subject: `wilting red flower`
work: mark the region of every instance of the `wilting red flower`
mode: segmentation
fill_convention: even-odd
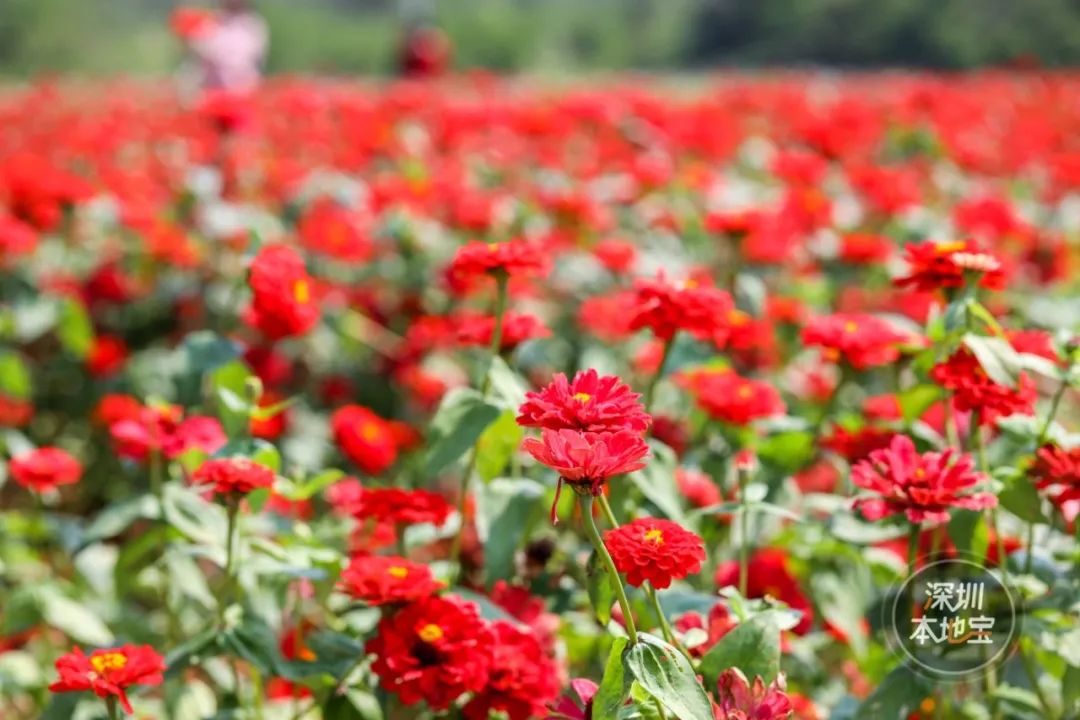
[[[499,351],[508,352],[527,340],[550,336],[551,332],[540,319],[533,315],[509,312],[504,315]],[[495,320],[493,316],[469,316],[458,318],[458,339],[463,345],[489,347],[494,334]]]
[[[543,248],[535,242],[523,240],[513,240],[499,243],[470,242],[459,248],[447,271],[448,276],[453,284],[458,285],[467,283],[481,276],[502,273],[512,277],[546,272],[548,265]]]
[[[964,348],[956,352],[945,361],[934,366],[930,372],[931,379],[946,389],[952,391],[956,410],[978,412],[980,424],[992,424],[997,418],[1017,413],[1032,414],[1036,395],[1033,382],[1024,372],[1019,375],[1016,389],[997,383],[989,377],[973,353]]]
[[[501,619],[491,624],[496,638],[492,648],[493,658],[487,685],[462,708],[467,720],[487,720],[493,710],[503,713],[511,720],[525,720],[541,716],[547,704],[555,699],[560,689],[556,664],[549,658],[535,635]]]
[[[162,673],[166,670],[164,658],[149,646],[125,645],[115,649],[99,649],[86,656],[79,647],[59,658],[55,664],[60,679],[49,686],[49,690],[54,693],[91,691],[101,698],[116,696],[126,713],[134,713],[125,690],[134,685],[160,685],[163,681]]]
[[[720,675],[717,685],[717,706],[714,712],[715,720],[786,720],[793,711],[793,706],[787,694],[782,673],[767,687],[762,677],[756,677],[752,686],[742,672],[736,668],[729,668]]]
[[[649,327],[660,340],[670,341],[681,329],[702,340],[710,340],[720,346],[727,340],[728,330],[725,320],[734,306],[729,294],[717,288],[701,284],[696,280],[688,280],[680,284],[671,283],[661,276],[654,279],[641,279],[636,282],[636,303],[631,327],[636,330]]]
[[[63,485],[75,484],[80,479],[82,472],[82,465],[67,452],[59,448],[51,447],[41,447],[11,458],[9,465],[11,477],[20,485],[35,492],[46,492]]]
[[[1048,495],[1053,502],[1059,506],[1068,501],[1080,499],[1080,446],[1067,449],[1054,445],[1048,445],[1037,450],[1035,463],[1030,470],[1031,477],[1035,480],[1036,487],[1042,490],[1052,490]]]
[[[583,491],[588,491],[595,495],[599,494],[603,483],[610,477],[635,471],[644,467],[649,448],[639,433],[629,430],[620,430],[613,432],[583,432],[572,430],[551,430],[545,428],[542,432],[542,439],[526,438],[521,446],[540,462],[557,471],[560,477],[560,485],[564,481]]]
[[[487,685],[492,662],[491,656],[495,635],[489,625],[479,617],[476,607],[457,598],[431,596],[411,604],[381,620],[375,636],[366,643],[366,651],[375,657],[371,670],[379,677],[383,688],[396,695],[404,705],[412,705],[424,700],[435,710],[444,710],[463,694],[482,691]]]
[[[1007,280],[1002,261],[994,256],[981,251],[972,239],[943,242],[930,241],[906,245],[905,258],[909,266],[908,274],[894,280],[895,285],[909,287],[922,291],[931,291],[943,288],[959,288],[965,284],[965,276],[977,277],[979,286],[992,289],[1001,289]]]
[[[264,246],[252,262],[249,281],[252,292],[251,319],[253,324],[270,339],[302,335],[311,330],[319,320],[321,310],[315,301],[313,283],[304,266],[304,261],[296,251],[285,245],[277,244]]]
[[[395,556],[360,555],[352,558],[349,564],[342,572],[338,586],[341,591],[357,599],[374,606],[418,600],[433,594],[445,586],[434,579],[428,566]]]
[[[396,462],[398,451],[393,432],[387,421],[377,415],[369,409],[358,405],[347,405],[335,411],[331,417],[330,423],[335,441],[347,457],[367,474],[378,475]]]
[[[245,495],[255,490],[272,486],[276,475],[272,470],[247,458],[238,457],[206,460],[194,473],[193,480],[198,484],[210,484],[214,493],[224,496]]]
[[[838,313],[811,319],[801,333],[803,341],[806,345],[823,347],[823,357],[832,362],[844,361],[857,370],[893,363],[899,356],[897,345],[907,337],[895,331],[888,322],[872,315]]]
[[[998,499],[991,493],[960,494],[979,483],[985,477],[973,469],[973,462],[968,455],[959,455],[951,448],[941,452],[918,453],[912,440],[907,435],[896,435],[887,448],[872,452],[867,460],[861,461],[852,468],[851,479],[855,486],[874,492],[881,496],[856,499],[855,505],[869,520],[877,520],[903,511],[911,523],[948,521],[950,507],[977,510],[995,506]]]
[[[795,634],[804,635],[812,628],[814,615],[812,605],[800,586],[798,580],[790,568],[786,552],[777,548],[763,548],[753,553],[748,564],[748,579],[746,596],[750,598],[759,598],[770,596],[784,602],[789,608],[801,612],[802,616],[798,624],[793,630]],[[739,564],[734,561],[726,561],[719,564],[714,579],[717,587],[736,586],[739,578]]]
[[[785,406],[777,390],[771,384],[742,377],[730,370],[708,370],[684,374],[683,383],[695,394],[698,405],[713,418],[731,424],[743,426],[757,419],[783,414]]]
[[[617,569],[626,575],[628,583],[638,588],[647,580],[657,589],[667,588],[673,579],[681,579],[700,570],[706,556],[702,538],[672,521],[655,518],[639,518],[627,524],[604,533],[604,543],[611,555]]]
[[[435,525],[442,525],[448,517],[452,509],[447,500],[437,493],[420,489],[407,490],[399,488],[364,488],[359,495],[359,502],[352,510],[352,514],[359,519],[372,518],[399,524],[431,523]]]
[[[563,373],[556,373],[549,384],[539,391],[528,392],[524,403],[520,406],[517,424],[526,427],[541,427],[554,430],[567,429],[596,432],[625,429],[643,433],[649,427],[650,417],[640,402],[641,395],[634,392],[616,376],[601,376],[593,369],[578,371],[572,382]]]

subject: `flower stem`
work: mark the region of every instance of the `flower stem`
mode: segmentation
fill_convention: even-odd
[[[739,545],[738,549],[739,561],[739,570],[738,585],[740,595],[745,598],[748,590],[749,544],[748,528],[749,510],[746,500],[747,471],[736,469],[739,497]]]
[[[592,514],[594,499],[590,494],[578,495],[579,505],[582,513],[584,529],[599,558],[603,563],[606,570],[610,573],[614,590],[624,617],[624,621],[631,645],[636,644],[638,640],[636,628],[631,610],[621,578],[607,549],[596,527]]]
[[[119,720],[119,715],[117,709],[117,702],[116,697],[110,696],[106,698],[106,706],[109,720]]]
[[[909,531],[908,554],[908,573],[909,579],[915,572],[917,567],[919,544],[921,533],[921,525],[917,523],[912,523]]]
[[[508,286],[509,276],[500,272],[496,277],[496,298],[494,310],[495,322],[484,374],[480,381],[481,394],[486,398],[491,386],[491,370],[500,351],[503,333],[504,319],[508,301]],[[460,577],[461,567],[461,550],[466,523],[465,516],[468,494],[477,461],[480,438],[479,437],[471,450],[461,481],[459,490],[458,507],[459,527],[452,541],[450,556],[452,562],[451,571],[451,580],[455,581]]]
[[[1041,428],[1036,440],[1033,452],[1037,453],[1046,441],[1061,401],[1067,388],[1067,383],[1062,382],[1053,396],[1048,414]],[[1036,522],[1032,521],[1028,523],[1023,574],[1030,574],[1032,570],[1035,526]]]
[[[226,609],[233,593],[233,581],[234,547],[236,543],[237,523],[239,504],[236,499],[230,498],[227,502],[226,562],[223,570],[225,579],[218,602],[218,626],[224,626],[224,617]]]

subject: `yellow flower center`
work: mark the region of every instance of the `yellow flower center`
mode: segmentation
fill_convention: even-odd
[[[493,253],[497,251],[500,243],[494,242],[490,242],[486,245],[489,252]]]
[[[936,701],[931,697],[926,697],[920,704],[920,711],[924,714],[932,714],[936,707]]]
[[[588,403],[591,399],[591,395],[587,393],[583,392],[578,392],[573,395],[573,399],[583,404]]]
[[[297,303],[304,304],[310,303],[310,288],[309,283],[305,280],[301,279],[296,281],[293,286],[293,296]]]
[[[741,399],[747,399],[751,397],[753,393],[752,388],[747,384],[743,384],[738,388],[737,392],[737,396]]]
[[[650,542],[656,545],[660,545],[664,543],[663,532],[658,528],[654,528],[647,531],[644,536],[645,541]]]
[[[921,479],[925,477],[926,473],[925,468],[920,467],[915,470],[914,475],[917,478]]]
[[[853,333],[857,331],[859,326],[855,321],[847,321],[844,326],[844,330],[848,333]]]
[[[93,656],[88,660],[95,671],[98,675],[104,675],[108,673],[122,669],[126,666],[128,659],[123,653],[109,652]]]
[[[359,429],[359,433],[362,439],[366,441],[372,442],[378,439],[381,434],[379,425],[374,420],[366,420],[361,425]]]
[[[407,577],[408,573],[408,568],[401,566],[391,566],[387,572],[392,576],[396,578],[401,579]]]
[[[728,319],[730,324],[734,326],[742,326],[748,323],[750,318],[748,314],[739,310],[730,311]]]
[[[431,643],[435,642],[443,638],[444,634],[440,626],[434,623],[430,623],[425,625],[419,630],[418,635],[424,642]]]
[[[963,250],[965,246],[964,241],[950,241],[948,242],[936,242],[934,245],[935,252],[938,254],[947,254]]]
[[[690,278],[685,280],[681,282],[681,289],[686,290],[694,289],[698,287],[699,283],[694,279]]]

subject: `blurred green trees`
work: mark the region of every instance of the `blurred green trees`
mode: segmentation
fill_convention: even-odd
[[[1080,4],[1072,0],[255,0],[271,26],[272,48],[268,62],[270,71],[381,74],[392,71],[405,21],[427,14],[452,36],[457,66],[559,73],[585,70],[694,68],[718,65],[822,64],[844,66],[925,66],[961,68],[1035,57],[1047,65],[1080,64]],[[170,71],[181,54],[166,25],[174,0],[0,0],[0,73],[10,77],[49,72],[154,74]]]

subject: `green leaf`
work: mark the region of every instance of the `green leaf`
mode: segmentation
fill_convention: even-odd
[[[802,431],[790,431],[776,434],[767,438],[760,443],[756,452],[761,461],[781,468],[788,471],[795,471],[805,466],[812,458],[815,452],[815,438],[813,433]]]
[[[780,657],[780,631],[768,612],[752,616],[740,623],[720,639],[702,658],[700,669],[708,685],[713,686],[724,669],[735,667],[742,671],[752,683],[754,677],[759,676],[767,683],[773,682],[779,671]]]
[[[476,522],[477,532],[484,544],[484,556],[485,578],[489,584],[498,579],[511,578],[514,573],[514,556],[528,529],[531,517],[535,514],[538,499],[544,496],[544,488],[537,482],[522,478],[498,478],[476,490]]]
[[[301,680],[323,674],[329,675],[339,684],[350,670],[365,653],[363,643],[349,635],[327,630],[314,633],[304,638],[304,644],[314,655],[316,659],[309,661],[293,661],[288,664],[286,677],[293,680]]]
[[[211,331],[197,331],[186,336],[182,345],[187,362],[187,369],[198,376],[227,364],[236,359],[240,356],[240,345],[234,341],[219,335]]]
[[[1021,363],[1017,353],[1004,338],[983,336],[967,333],[963,339],[964,345],[974,354],[980,365],[989,377],[996,383],[1011,387],[1015,387]]]
[[[903,419],[907,424],[922,417],[929,408],[943,396],[943,390],[939,386],[931,384],[924,384],[911,387],[896,395]]]
[[[953,514],[948,524],[948,534],[960,555],[967,556],[980,560],[985,557],[988,546],[988,531],[984,513],[972,510],[956,509]]]
[[[626,677],[626,651],[627,639],[623,637],[616,637],[609,653],[598,689],[592,701],[592,720],[615,720],[626,700],[630,690],[631,678]]]
[[[683,512],[680,501],[682,495],[675,479],[676,458],[673,451],[661,443],[650,443],[653,457],[646,467],[627,476],[646,498],[660,510],[667,518],[681,522],[683,518]]]
[[[31,374],[28,367],[19,354],[11,351],[0,351],[0,394],[11,398],[23,400],[30,398],[32,390]]]
[[[234,436],[246,432],[254,408],[247,398],[246,384],[252,373],[241,361],[235,360],[218,367],[211,373],[211,384],[217,403],[217,413],[228,434]]]
[[[470,388],[459,388],[449,392],[444,398],[432,421],[429,442],[431,446],[427,459],[425,471],[429,475],[437,473],[460,458],[471,448],[487,427],[501,415],[502,409],[486,401],[477,391]]]
[[[60,630],[78,642],[90,645],[102,646],[112,642],[114,636],[97,613],[81,604],[62,595],[53,589],[42,592],[42,613],[46,623]]]
[[[294,490],[288,493],[288,497],[293,500],[306,500],[318,494],[344,476],[344,472],[337,469],[328,469],[306,480],[302,483],[297,485]]]
[[[1046,519],[1042,511],[1042,504],[1037,489],[1024,475],[1006,480],[1004,489],[998,494],[998,499],[1001,506],[1021,519],[1027,522],[1038,522],[1045,523]]]
[[[486,428],[479,438],[476,469],[481,478],[487,482],[501,475],[520,444],[524,433],[521,427],[516,423],[514,411],[504,411],[497,420]]]
[[[224,546],[227,523],[225,511],[219,506],[205,500],[196,492],[173,483],[166,483],[163,488],[163,508],[166,521],[189,538],[195,541],[218,547]]]
[[[888,674],[870,696],[863,701],[855,716],[859,718],[874,718],[874,720],[905,720],[929,694],[929,689],[924,679],[905,665],[901,665]]]
[[[646,633],[639,633],[639,642],[630,646],[625,654],[625,668],[641,687],[662,704],[674,715],[681,720],[713,720],[711,705],[689,661],[677,650],[662,640]]]
[[[73,298],[66,298],[62,303],[56,331],[59,340],[64,349],[80,359],[86,358],[93,344],[94,330],[88,313],[82,302]]]
[[[371,693],[353,688],[342,694],[332,693],[324,705],[322,711],[322,720],[382,720],[384,716],[377,700]]]
[[[149,494],[144,494],[109,506],[96,516],[84,532],[81,543],[81,547],[85,547],[97,541],[117,536],[126,530],[138,519],[157,519],[160,515],[160,507],[156,498]]]
[[[862,656],[866,650],[866,637],[863,631],[862,622],[865,612],[864,601],[852,566],[848,565],[843,568],[840,574],[829,572],[816,572],[809,577],[817,606],[831,625],[844,633],[857,656]]]
[[[265,675],[283,676],[290,670],[280,652],[278,639],[274,631],[260,618],[250,613],[246,613],[241,624],[226,631],[225,642],[238,656],[249,662]]]
[[[205,650],[216,650],[220,634],[217,628],[213,627],[202,632],[176,647],[165,657],[165,661],[167,669],[166,674],[172,676],[184,670]]]
[[[516,414],[516,410],[524,403],[528,385],[520,375],[513,371],[501,357],[493,357],[489,372],[492,388],[497,396],[501,398],[507,405],[510,411]]]
[[[611,610],[616,594],[615,582],[622,582],[617,578],[612,578],[603,563],[599,562],[597,553],[593,550],[586,564],[587,586],[587,592],[596,617],[600,624],[606,626],[611,618]]]

